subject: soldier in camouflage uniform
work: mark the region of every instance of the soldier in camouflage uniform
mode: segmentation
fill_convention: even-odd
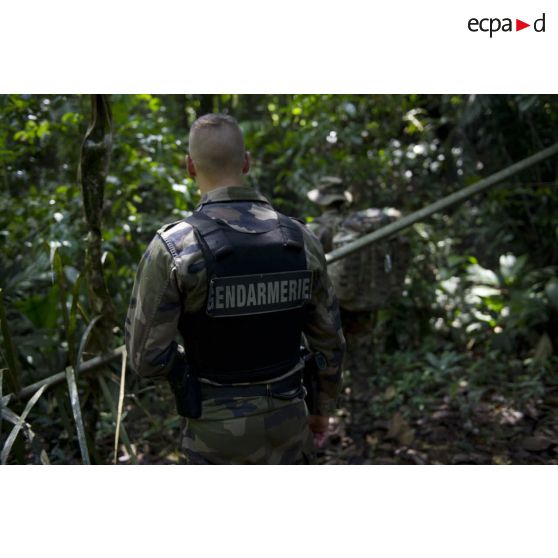
[[[276,212],[265,197],[242,183],[250,164],[236,120],[224,115],[205,115],[193,124],[190,134],[189,172],[196,180],[202,194],[201,202],[191,218],[162,227],[151,242],[139,265],[126,321],[126,344],[132,367],[142,376],[150,378],[164,377],[186,358],[199,382],[201,398],[201,415],[187,419],[183,432],[182,445],[188,464],[295,464],[312,462],[315,440],[323,439],[339,393],[344,345],[337,300],[328,277],[323,252],[319,242],[303,225]],[[309,415],[300,378],[303,365],[299,352],[302,331],[310,350],[320,352],[325,358],[325,366],[319,371],[316,415]],[[284,282],[264,279],[283,275],[264,272],[280,259],[304,261],[304,269],[290,272],[293,276],[311,279],[291,279],[283,291]],[[221,265],[227,267],[227,260],[244,262],[250,274],[260,266],[263,274],[219,277],[214,272]],[[280,230],[284,241],[272,244],[262,253],[250,247]],[[287,345],[296,349],[296,356],[288,361],[279,358]],[[272,286],[281,286],[281,299],[272,300]],[[175,341],[178,331],[183,336],[184,348]],[[239,251],[237,243],[245,243]]]
[[[351,396],[353,400],[368,399],[368,381],[373,371],[373,332],[377,310],[386,306],[402,289],[409,258],[408,243],[402,239],[396,238],[374,244],[330,265],[329,274],[341,307],[341,318],[347,342],[346,366],[350,373],[351,385]],[[347,209],[352,200],[350,192],[345,191],[342,180],[335,177],[324,177],[315,189],[308,193],[308,198],[322,207],[322,214],[309,225],[321,241],[326,253],[341,247],[366,234],[385,226],[401,216],[399,211],[392,208],[378,209],[374,208],[348,213]]]
[[[330,176],[326,176],[321,179],[316,188],[308,192],[308,198],[313,202],[320,206],[322,214],[309,223],[308,227],[317,236],[321,243],[325,252],[327,253],[333,250],[333,238],[345,216],[348,207],[352,202],[352,196],[349,192],[345,190],[342,179]]]

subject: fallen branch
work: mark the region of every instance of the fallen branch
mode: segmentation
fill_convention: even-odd
[[[50,387],[66,380],[66,372],[64,371],[48,377],[24,388],[16,394],[7,394],[3,399],[3,403],[7,404],[7,398],[11,398],[18,400],[24,400],[28,398],[43,386]],[[118,347],[109,353],[103,354],[86,361],[81,364],[78,369],[78,375],[94,372],[103,366],[121,357],[125,350],[125,346],[123,345]]]

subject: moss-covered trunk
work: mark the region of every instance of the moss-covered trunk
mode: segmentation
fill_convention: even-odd
[[[103,272],[102,255],[102,220],[105,184],[110,162],[112,145],[112,115],[109,95],[91,95],[91,112],[90,121],[81,148],[78,181],[81,186],[84,206],[84,212],[87,230],[85,253],[85,270],[90,314],[88,319],[92,320],[97,316],[101,316],[95,326],[90,339],[86,342],[88,352],[97,354],[106,351],[111,347],[112,335],[112,328],[115,324],[115,308],[110,296]],[[95,463],[100,460],[95,450],[96,427],[99,416],[100,392],[97,379],[88,378],[88,389],[84,403],[84,415],[89,446],[92,450],[92,458]]]
[[[104,189],[109,167],[112,147],[112,117],[110,105],[110,97],[106,95],[91,95],[91,119],[81,149],[78,179],[82,189],[85,217],[88,230],[86,240],[86,274],[90,308],[93,316],[99,315],[103,317],[99,325],[98,333],[103,337],[102,332],[110,334],[111,327],[115,320],[115,311],[103,273],[102,262],[102,236],[101,227],[104,198]]]

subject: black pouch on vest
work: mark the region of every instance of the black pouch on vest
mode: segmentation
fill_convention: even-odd
[[[175,398],[177,413],[181,416],[195,419],[200,417],[202,412],[202,408],[201,389],[198,378],[190,372],[190,368],[182,359],[177,358],[173,367],[167,377]]]

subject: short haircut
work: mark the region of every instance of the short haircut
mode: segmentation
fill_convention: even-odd
[[[230,173],[239,173],[243,167],[245,151],[243,136],[237,121],[231,116],[217,113],[201,116],[191,126],[189,137],[189,152],[197,171],[209,176],[217,177]]]

